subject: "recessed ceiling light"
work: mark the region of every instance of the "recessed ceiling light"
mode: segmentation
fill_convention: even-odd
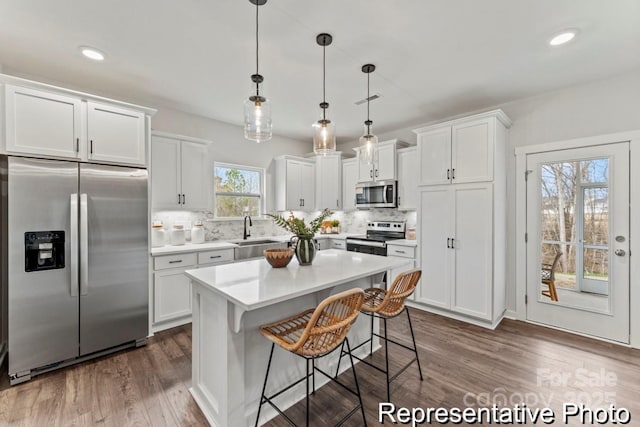
[[[577,30],[573,29],[569,29],[561,32],[555,35],[548,43],[552,46],[558,46],[567,43],[575,38],[576,34],[577,34]]]
[[[106,58],[105,57],[104,53],[94,48],[86,46],[81,46],[79,49],[83,56],[84,56],[89,59],[96,61],[102,61]]]

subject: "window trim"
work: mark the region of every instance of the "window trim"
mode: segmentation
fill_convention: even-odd
[[[261,167],[214,161],[213,186],[213,208],[214,220],[242,220],[243,216],[222,217],[217,215],[217,196],[231,196],[256,197],[260,199],[259,207],[260,211],[257,217],[258,219],[263,218],[266,211],[266,169]],[[232,168],[250,171],[258,172],[260,176],[260,182],[259,186],[260,190],[260,194],[252,193],[222,192],[217,192],[215,188],[216,167],[221,167]]]

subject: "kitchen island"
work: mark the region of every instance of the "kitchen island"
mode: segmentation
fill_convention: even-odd
[[[263,259],[185,271],[192,284],[193,309],[192,395],[211,424],[217,427],[254,425],[271,342],[258,333],[260,325],[278,320],[315,306],[326,297],[353,287],[367,288],[380,280],[384,272],[412,268],[411,260],[393,257],[387,257],[335,250],[318,251],[312,266],[301,267],[294,258],[286,268],[274,269]],[[275,350],[267,392],[276,390],[304,376],[305,368],[304,360],[281,349]],[[350,341],[355,344],[369,338],[369,321],[360,315],[349,334]],[[304,397],[304,382],[279,398],[280,408],[287,408]],[[338,352],[319,360],[318,366],[328,370],[336,365]],[[276,411],[266,404],[261,413],[261,424],[276,415]],[[366,355],[366,349],[361,347],[360,357]],[[348,369],[348,363],[343,363],[341,368]],[[317,381],[318,389],[324,381]]]

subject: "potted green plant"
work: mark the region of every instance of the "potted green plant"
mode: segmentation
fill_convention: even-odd
[[[319,216],[312,220],[307,225],[304,220],[294,216],[292,211],[286,220],[282,215],[276,214],[266,214],[271,217],[277,225],[294,234],[291,239],[291,245],[295,252],[296,258],[301,266],[311,265],[318,247],[317,243],[313,238],[322,225],[322,221],[334,213],[328,209],[324,209]]]
[[[340,221],[336,219],[333,219],[331,222],[332,229],[332,233],[336,234],[340,233]]]

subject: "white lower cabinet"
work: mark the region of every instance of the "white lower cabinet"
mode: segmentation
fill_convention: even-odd
[[[494,243],[493,220],[493,184],[480,183],[449,186],[424,187],[420,193],[420,216],[419,220],[420,264],[423,272],[420,286],[416,300],[431,306],[491,322],[495,313],[502,313],[502,310],[494,310],[494,295],[499,295],[494,290],[494,260],[493,251]]]
[[[411,269],[415,268],[416,247],[412,246],[398,245],[391,244],[387,244],[387,256],[392,256],[411,259],[414,261],[410,265],[400,268],[392,269],[389,277],[387,283],[387,289],[389,289],[396,277],[400,274]],[[408,298],[414,301],[416,292],[415,293]]]
[[[207,267],[232,262],[234,258],[234,250],[230,248],[198,252],[187,252],[179,254],[158,256],[154,257],[153,288],[152,330],[156,332],[191,322],[192,306],[190,281],[184,273],[186,270]]]
[[[154,308],[153,323],[156,324],[173,320],[191,315],[191,294],[190,281],[184,273],[187,268],[173,269],[154,273]],[[190,317],[184,323],[190,322]]]

